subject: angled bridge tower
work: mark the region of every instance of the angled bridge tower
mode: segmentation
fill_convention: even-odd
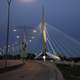
[[[41,29],[42,41],[42,52],[45,57],[47,50],[47,40],[46,27],[45,18],[44,11],[44,7],[42,7],[42,15],[41,26],[40,25]]]
[[[42,14],[40,26],[41,33],[42,39],[42,49],[41,53],[40,53],[37,55],[36,55],[35,59],[42,57],[43,59],[47,59],[45,58],[47,57],[55,59],[60,60],[60,58],[58,56],[54,55],[53,54],[48,52],[47,45],[47,27],[46,29],[47,25],[45,21],[45,14],[44,7],[42,7]]]

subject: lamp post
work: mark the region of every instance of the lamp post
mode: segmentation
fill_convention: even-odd
[[[7,23],[7,27],[6,40],[6,46],[5,59],[5,67],[7,67],[7,59],[8,49],[9,37],[9,33],[10,21],[10,10],[11,0],[7,0],[8,6],[8,15],[7,19],[8,17]]]

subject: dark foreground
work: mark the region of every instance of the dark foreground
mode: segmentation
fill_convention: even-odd
[[[62,64],[58,63],[56,64],[58,68],[59,68],[63,75],[65,79],[66,80],[80,80],[80,63],[78,64],[72,64],[74,65],[70,64]]]
[[[56,66],[50,63],[46,63],[37,61],[26,61],[26,64],[25,64],[17,69],[15,69],[15,70],[3,73],[0,74],[0,80],[64,80],[63,77],[59,71],[56,67]]]

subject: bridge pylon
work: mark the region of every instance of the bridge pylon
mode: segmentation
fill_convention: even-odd
[[[54,55],[53,54],[48,52],[47,43],[47,25],[45,20],[45,16],[44,7],[42,7],[42,15],[40,24],[40,28],[42,39],[42,49],[41,53],[40,53],[37,55],[36,55],[35,59],[39,58],[41,55],[42,59],[43,57],[44,63],[47,57],[50,57],[54,59],[59,59],[60,61],[60,58],[58,56]]]

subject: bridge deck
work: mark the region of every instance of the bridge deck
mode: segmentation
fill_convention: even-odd
[[[0,76],[0,80],[64,80],[61,74],[57,68],[56,68],[54,64],[41,62],[37,61],[27,61],[25,65],[13,71],[10,71],[5,73],[1,73]]]

